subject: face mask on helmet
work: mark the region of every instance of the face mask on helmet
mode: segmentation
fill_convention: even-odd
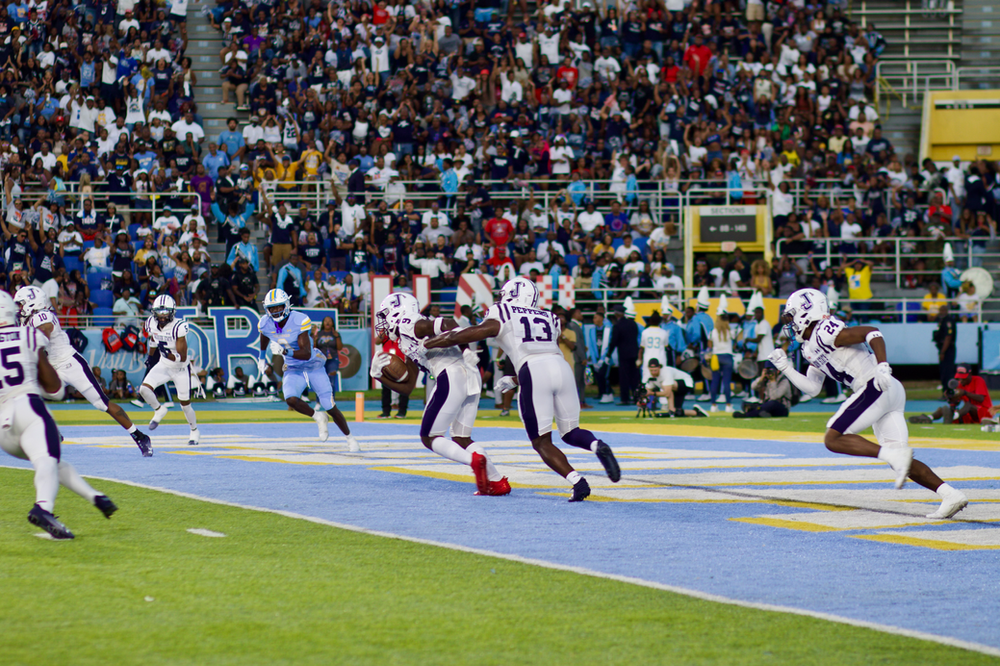
[[[174,309],[161,307],[153,310],[154,316],[161,327],[167,324],[174,319]]]

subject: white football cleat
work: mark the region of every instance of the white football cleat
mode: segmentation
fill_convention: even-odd
[[[968,499],[962,492],[953,489],[944,498],[938,510],[925,516],[930,519],[948,519],[952,517],[968,505]]]
[[[879,458],[888,463],[892,469],[897,475],[895,482],[895,489],[901,489],[905,483],[908,476],[913,458],[913,453],[912,448],[908,447],[904,448],[890,448],[882,447],[879,454]]]
[[[166,405],[161,404],[161,406],[154,411],[154,414],[149,424],[149,430],[155,430],[158,426],[160,422],[167,414],[169,410]]]
[[[357,453],[361,451],[359,444],[356,439],[353,435],[347,435],[346,438],[348,446],[348,451],[352,453]]]
[[[725,396],[720,394],[717,398],[716,397],[715,403],[720,404],[725,404],[726,401]]]
[[[200,432],[198,428],[192,428],[190,431],[188,445],[191,446],[195,446],[199,444],[200,438]]]
[[[318,423],[318,436],[320,441],[328,441],[328,429],[329,417],[327,413],[323,411],[314,411],[313,419]]]
[[[710,400],[711,400],[710,395],[707,393],[700,395],[696,400],[699,402],[706,402]]]

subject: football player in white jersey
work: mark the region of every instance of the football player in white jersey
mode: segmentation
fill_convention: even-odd
[[[796,371],[782,349],[778,348],[767,359],[806,395],[815,396],[822,390],[824,375],[851,387],[853,394],[828,422],[824,443],[829,450],[848,455],[877,458],[888,463],[896,474],[896,487],[901,489],[907,477],[941,496],[942,502],[938,510],[926,516],[933,519],[945,519],[953,516],[968,504],[967,496],[942,480],[926,464],[914,459],[908,443],[908,429],[904,414],[906,396],[903,385],[894,377],[887,361],[884,338],[878,329],[870,326],[849,326],[829,314],[829,306],[824,293],[814,289],[801,289],[792,294],[786,302],[783,321],[802,344],[803,358],[810,364],[806,376]],[[869,427],[873,428],[878,445],[858,435]]]
[[[35,471],[36,502],[28,515],[29,522],[45,530],[55,539],[71,539],[75,536],[53,515],[54,503],[60,483],[93,504],[108,518],[117,510],[115,504],[84,481],[70,463],[61,460],[61,437],[58,427],[44,403],[42,396],[57,400],[62,398],[64,389],[57,373],[48,359],[49,339],[34,328],[17,326],[18,309],[9,293],[0,291],[0,357],[2,364],[0,371],[0,448],[15,457],[30,460]]]
[[[476,326],[444,333],[424,343],[429,350],[485,340],[492,337],[513,363],[517,372],[516,377],[505,377],[498,382],[496,389],[502,392],[520,385],[519,412],[532,445],[546,464],[570,482],[574,488],[570,502],[581,501],[590,495],[590,487],[586,479],[571,466],[563,453],[552,442],[551,430],[554,417],[562,440],[573,446],[594,452],[604,467],[611,482],[618,482],[621,475],[619,466],[610,447],[588,431],[579,427],[580,406],[573,373],[558,347],[559,320],[553,313],[537,309],[538,290],[533,281],[520,277],[506,283],[501,290],[500,302],[490,307],[483,322]]]
[[[49,340],[48,349],[48,360],[56,370],[61,381],[74,387],[98,410],[106,412],[127,430],[145,457],[153,456],[153,449],[149,436],[139,431],[122,408],[109,400],[97,381],[89,365],[71,344],[67,335],[61,328],[48,296],[39,287],[25,286],[17,290],[14,299],[19,311],[21,325],[30,326],[44,333]]]
[[[150,309],[152,314],[143,325],[149,338],[149,355],[145,363],[149,370],[138,391],[142,397],[155,411],[149,425],[150,430],[155,430],[168,411],[167,407],[160,404],[155,395],[155,388],[173,380],[177,397],[190,428],[188,445],[198,445],[200,438],[195,411],[191,405],[191,392],[194,382],[189,361],[187,340],[188,324],[184,319],[175,319],[176,304],[172,297],[163,293],[155,299]]]
[[[642,385],[645,386],[651,376],[648,364],[650,359],[657,359],[661,367],[667,366],[666,351],[668,347],[668,333],[660,327],[663,318],[658,311],[655,311],[644,319],[646,326],[640,335],[639,356],[635,364],[642,369]]]
[[[325,369],[325,356],[312,345],[312,322],[305,313],[292,310],[288,294],[280,289],[271,289],[265,296],[263,303],[265,313],[258,321],[258,330],[260,334],[258,366],[259,376],[264,377],[268,368],[265,356],[268,348],[275,354],[283,356],[282,390],[287,405],[303,415],[313,418],[318,424],[319,439],[325,442],[328,438],[328,423],[331,418],[345,436],[349,451],[355,453],[360,451],[360,446],[351,433],[345,417],[335,404],[332,385]],[[315,393],[322,410],[315,410],[300,398],[308,385]]]
[[[407,372],[400,382],[391,380],[382,373],[391,357],[382,351],[373,358],[370,372],[371,376],[398,393],[408,395],[413,392],[420,370],[436,377],[433,387],[429,389],[427,404],[422,417],[420,436],[425,447],[445,458],[472,467],[479,495],[505,495],[511,492],[509,482],[492,464],[481,445],[473,442],[471,433],[476,417],[482,384],[474,352],[468,351],[469,359],[459,349],[427,350],[423,343],[444,330],[450,330],[458,326],[453,319],[440,317],[432,319],[421,316],[418,301],[410,293],[391,294],[382,301],[376,314],[376,337],[395,341],[406,358]],[[451,430],[451,440],[444,436]]]

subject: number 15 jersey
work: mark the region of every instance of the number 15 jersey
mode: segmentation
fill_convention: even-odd
[[[500,322],[500,331],[495,337],[496,342],[510,359],[517,372],[530,357],[555,355],[564,358],[557,342],[561,329],[557,316],[547,311],[504,303],[497,303],[490,307],[484,318]]]

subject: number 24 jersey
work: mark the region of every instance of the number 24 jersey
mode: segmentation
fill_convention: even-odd
[[[529,357],[549,355],[557,355],[562,359],[562,353],[558,346],[558,340],[561,330],[557,316],[547,311],[504,303],[497,303],[490,307],[484,319],[492,319],[501,323],[500,331],[495,338],[497,343],[509,358],[518,372]]]
[[[847,327],[844,322],[832,316],[828,316],[816,324],[811,338],[805,342],[802,348],[803,357],[814,367],[836,381],[849,386],[856,392],[863,390],[865,386],[875,373],[877,362],[874,355],[866,344],[837,347],[835,343],[837,336]]]

